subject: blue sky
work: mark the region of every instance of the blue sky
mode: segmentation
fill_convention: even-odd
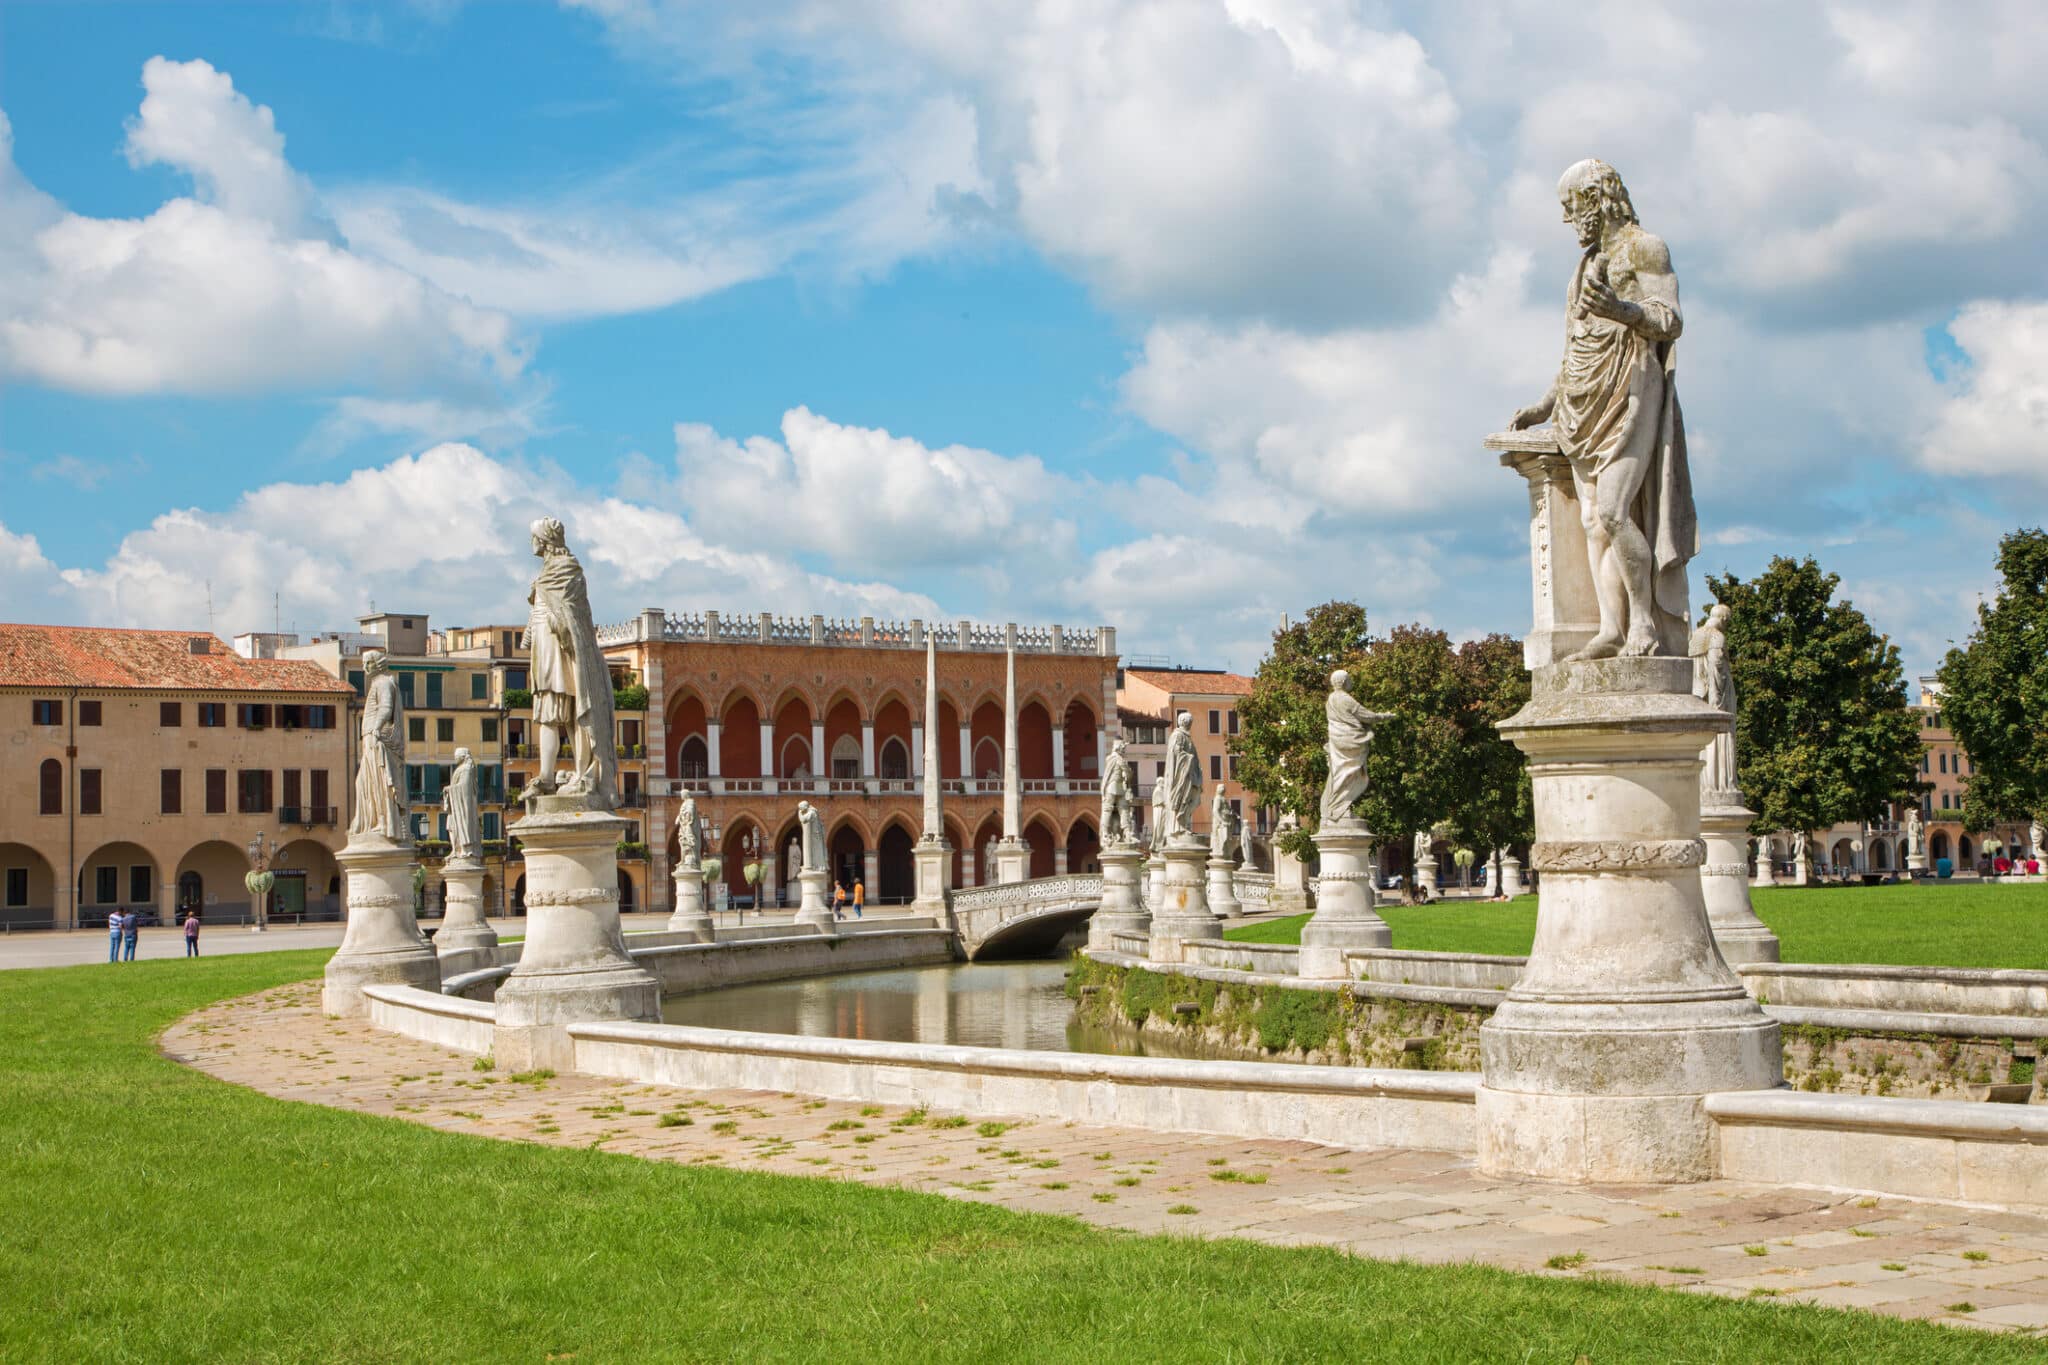
[[[1573,247],[1550,188],[1565,163],[1595,153],[1621,168],[1647,225],[1672,244],[1688,316],[1680,367],[1706,539],[1694,575],[1755,571],[1775,553],[1816,554],[1921,669],[1966,628],[1998,534],[2048,508],[2048,315],[2039,242],[2048,195],[2048,24],[2032,5],[1825,7],[1479,4],[1461,9],[1295,0],[991,4],[437,4],[0,6],[0,104],[12,142],[0,173],[0,582],[9,618],[168,625],[264,626],[338,627],[376,600],[456,622],[518,615],[526,517],[561,512],[595,577],[600,616],[647,606],[1115,623],[1125,650],[1250,668],[1278,616],[1336,596],[1463,634],[1528,626],[1522,493],[1479,444],[1554,368]]]

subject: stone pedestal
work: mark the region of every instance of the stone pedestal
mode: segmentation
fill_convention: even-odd
[[[346,878],[347,923],[342,944],[325,968],[322,1007],[328,1015],[361,1017],[366,1011],[361,988],[375,984],[409,985],[438,992],[442,973],[434,950],[419,930],[414,910],[413,847],[358,835],[335,856]]]
[[[1730,719],[1692,696],[1692,660],[1663,657],[1562,663],[1535,669],[1532,701],[1500,730],[1528,755],[1537,835],[1531,861],[1542,874],[1537,932],[1525,972],[1481,1031],[1482,1077],[1476,1112],[1480,1168],[1490,1174],[1576,1181],[1657,1182],[1705,1180],[1717,1172],[1716,1132],[1701,1103],[1712,1092],[1774,1088],[1782,1083],[1779,1026],[1764,1015],[1715,947],[1698,871],[1706,859],[1700,816],[1701,749]]]
[[[930,917],[941,926],[949,928],[954,926],[948,891],[951,868],[952,850],[943,837],[925,836],[915,845],[913,854],[915,895],[912,912]]]
[[[1414,873],[1415,884],[1429,896],[1433,898],[1438,894],[1437,861],[1433,854],[1420,859]]]
[[[1598,631],[1598,605],[1568,457],[1559,451],[1555,429],[1541,428],[1493,435],[1484,440],[1486,447],[1502,451],[1498,462],[1520,474],[1528,484],[1534,626],[1524,641],[1525,664],[1532,670],[1562,660],[1584,646]]]
[[[1353,818],[1324,825],[1315,835],[1321,871],[1316,913],[1302,929],[1298,974],[1305,979],[1347,979],[1351,974],[1343,960],[1346,950],[1391,947],[1391,929],[1374,911],[1376,900],[1370,863],[1373,836],[1362,820]]]
[[[707,907],[705,886],[701,863],[691,862],[678,865],[673,873],[674,909],[666,927],[671,933],[691,933],[697,942],[712,942],[715,938],[715,925]]]
[[[571,1023],[626,1020],[651,1021],[659,1018],[659,982],[628,957],[620,927],[616,844],[633,824],[611,813],[588,809],[581,796],[536,797],[528,814],[507,830],[524,845],[528,934],[522,956],[495,996],[495,1057],[506,1070],[567,1069],[573,1059],[565,1027]]]
[[[1300,859],[1284,851],[1276,840],[1273,846],[1273,881],[1269,896],[1269,909],[1277,914],[1299,914],[1309,910],[1306,870]]]
[[[1756,862],[1751,884],[1756,887],[1768,887],[1775,884],[1771,844],[1768,840],[1760,840],[1757,845]]]
[[[1227,857],[1211,857],[1207,864],[1207,900],[1210,911],[1219,919],[1238,917],[1243,907],[1235,893],[1235,864]]]
[[[1907,853],[1906,862],[1906,869],[1911,877],[1925,876],[1928,871],[1928,864],[1924,849],[1916,849]]]
[[[1779,962],[1779,940],[1755,913],[1748,894],[1747,827],[1756,814],[1742,806],[1740,792],[1707,792],[1703,794],[1702,829],[1706,852],[1701,874],[1702,892],[1714,940],[1724,960],[1732,966],[1753,962]]]
[[[1150,913],[1157,913],[1161,905],[1164,892],[1165,860],[1162,851],[1152,850],[1148,854],[1144,867],[1143,902]]]
[[[1490,898],[1497,893],[1499,882],[1499,869],[1495,861],[1490,856],[1483,867],[1481,888],[1483,896]]]
[[[1527,887],[1524,880],[1521,860],[1512,854],[1503,855],[1501,867],[1502,888],[1505,895],[1512,898],[1527,894]]]
[[[1028,880],[1030,872],[1030,846],[1020,838],[999,840],[995,847],[997,882],[1001,884],[1012,884]]]
[[[830,873],[825,869],[800,869],[798,876],[800,891],[799,905],[794,917],[794,923],[815,925],[826,933],[837,933],[829,899]]]
[[[1149,935],[1152,919],[1140,900],[1140,877],[1147,855],[1141,847],[1129,844],[1104,846],[1099,853],[1103,883],[1102,899],[1090,922],[1088,944],[1091,949],[1110,950],[1112,934]]]
[[[1796,886],[1808,886],[1811,876],[1810,859],[1802,856],[1794,859],[1792,875],[1792,884]]]
[[[451,859],[443,865],[442,873],[446,890],[446,913],[432,941],[444,977],[495,965],[499,936],[485,918],[482,891],[485,869],[477,862]]]
[[[1163,851],[1164,867],[1160,881],[1159,896],[1152,909],[1149,959],[1169,964],[1183,961],[1182,946],[1187,941],[1221,940],[1221,925],[1208,906],[1205,887],[1208,844],[1189,835],[1171,837]]]

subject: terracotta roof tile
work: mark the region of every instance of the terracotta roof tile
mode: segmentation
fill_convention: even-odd
[[[1249,695],[1254,685],[1253,678],[1219,670],[1173,669],[1168,670],[1126,669],[1126,678],[1135,678],[1163,691],[1171,693],[1202,695]]]
[[[309,662],[296,660],[253,660],[242,658],[225,642],[206,632],[95,628],[0,623],[0,686],[62,687],[169,690],[243,691],[349,694],[353,689]],[[205,641],[205,653],[194,653],[193,641]]]

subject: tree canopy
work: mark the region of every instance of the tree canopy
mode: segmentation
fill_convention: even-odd
[[[1327,770],[1325,702],[1333,669],[1350,671],[1350,690],[1369,708],[1395,717],[1377,727],[1367,770],[1370,786],[1357,811],[1385,842],[1447,822],[1454,840],[1481,850],[1528,840],[1532,826],[1528,781],[1521,753],[1500,737],[1496,725],[1527,702],[1530,689],[1519,642],[1499,634],[1453,646],[1445,632],[1418,625],[1397,626],[1384,637],[1371,636],[1363,607],[1335,601],[1318,607],[1275,635],[1273,650],[1259,667],[1252,692],[1239,707],[1244,722],[1233,748],[1241,755],[1239,779],[1265,803],[1295,814],[1312,830]]]
[[[1848,601],[1833,600],[1840,576],[1823,571],[1814,560],[1779,557],[1752,580],[1726,575],[1707,579],[1713,597],[1729,607],[1728,637],[1738,714],[1738,770],[1744,797],[1758,815],[1751,828],[1758,832],[1821,829],[1838,822],[1877,819],[1887,801],[1916,797],[1922,748],[1917,720],[1908,707],[1898,649]]]
[[[2014,531],[2001,540],[1997,562],[2002,584],[1993,602],[1979,606],[1977,628],[1962,647],[1950,650],[1938,673],[1942,717],[1970,759],[1971,770],[1965,781],[1963,820],[1968,830],[1983,830],[1996,822],[2048,819],[2048,532],[2038,529]]]

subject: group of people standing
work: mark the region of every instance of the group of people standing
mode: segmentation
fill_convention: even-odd
[[[109,942],[109,962],[134,961],[138,945],[141,916],[140,911],[117,909],[108,916]],[[199,956],[198,946],[200,918],[197,908],[188,908],[183,923],[183,935],[187,957]]]
[[[833,917],[837,919],[845,919],[845,911],[849,903],[849,894],[845,884],[835,880],[834,884],[832,905]],[[856,877],[852,887],[850,903],[855,918],[863,918],[865,899],[864,881]]]

